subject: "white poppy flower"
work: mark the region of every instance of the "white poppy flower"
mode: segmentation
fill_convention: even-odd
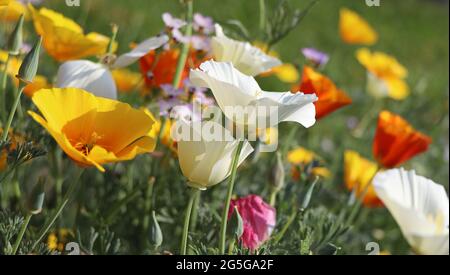
[[[449,199],[443,186],[435,183],[429,179],[416,175],[414,171],[406,171],[401,168],[380,172],[374,177],[373,184],[377,194],[386,206],[397,222],[404,236],[415,252],[421,254],[449,254]]]
[[[215,60],[225,62],[232,62],[235,68],[248,75],[253,76],[266,72],[275,67],[283,64],[279,59],[270,56],[266,54],[258,48],[251,45],[250,43],[246,42],[237,41],[229,38],[224,34],[221,26],[215,23],[215,30],[216,34],[211,41],[212,50]]]
[[[229,139],[212,139],[207,137],[204,131],[200,130],[204,127],[214,127],[221,130],[223,134],[231,138],[231,133],[220,125],[214,122],[198,122],[189,124],[189,127],[199,138],[196,140],[182,139],[178,141],[178,156],[180,165],[182,172],[187,179],[190,186],[202,190],[206,189],[219,183],[226,179],[231,173],[232,165],[232,161],[238,147],[239,141],[233,138]],[[238,166],[250,155],[253,149],[249,142],[245,140],[238,162]],[[230,140],[228,141],[220,141],[222,140]],[[196,123],[198,127],[194,126]]]
[[[92,93],[98,96],[114,99],[117,99],[117,88],[111,73],[109,69],[119,69],[130,65],[152,50],[158,48],[167,43],[168,38],[165,34],[161,36],[153,37],[146,40],[137,45],[134,49],[129,52],[118,57],[110,66],[85,60],[76,60],[63,63],[58,70],[56,83],[56,87],[61,88],[65,88],[70,87],[83,89]]]
[[[191,70],[190,75],[190,80],[194,85],[211,89],[218,104],[227,118],[234,121],[238,124],[243,124],[257,128],[264,128],[254,124],[265,121],[265,127],[276,126],[279,122],[290,121],[298,122],[305,127],[311,127],[315,122],[315,107],[313,103],[317,100],[317,96],[313,94],[306,95],[302,93],[280,92],[263,92],[253,77],[245,75],[233,67],[232,62],[224,62],[206,61],[200,65],[200,69]],[[231,108],[236,107],[251,109],[255,109],[254,113],[246,113],[240,114]],[[266,110],[266,113],[260,113],[261,108]]]

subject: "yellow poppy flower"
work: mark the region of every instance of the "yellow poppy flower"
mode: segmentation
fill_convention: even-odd
[[[378,170],[378,166],[376,163],[364,158],[355,151],[347,150],[344,154],[344,179],[346,187],[352,192],[356,187],[356,195],[359,197],[365,193],[363,200],[364,205],[371,207],[375,207],[383,205],[377,196],[375,190],[372,184],[372,180]]]
[[[35,92],[39,90],[44,89],[51,88],[51,86],[48,81],[47,78],[41,75],[37,75],[34,79],[32,83],[29,84],[25,87],[24,92],[28,97],[32,97]]]
[[[299,147],[289,152],[288,153],[287,158],[289,163],[293,165],[292,170],[292,177],[297,180],[300,176],[300,172],[297,166],[306,166],[316,161],[322,159],[313,152],[302,147]],[[313,165],[310,171],[312,175],[319,176],[325,178],[331,178],[331,172],[327,168],[317,165]]]
[[[10,59],[8,67],[6,73],[7,71],[8,76],[9,76],[15,80],[21,65],[22,61],[19,59],[15,57],[10,57]],[[3,71],[4,69],[4,67],[8,57],[8,53],[5,51],[0,50],[0,70]]]
[[[122,161],[133,159],[136,155],[153,151],[155,147],[155,138],[148,135],[153,126],[156,122],[143,111],[134,109],[129,105],[121,102],[96,96],[84,90],[73,88],[58,89],[41,89],[33,95],[32,100],[39,110],[42,116],[31,111],[27,112],[50,133],[65,153],[80,166],[94,166],[103,173],[105,169],[100,165],[107,163]]]
[[[59,61],[64,61],[84,58],[85,57],[105,54],[109,42],[109,38],[100,34],[93,32],[85,35],[82,28],[72,20],[63,16],[63,15],[45,8],[38,10],[29,5],[33,19],[34,25],[37,33],[43,37],[43,45],[48,54]]]
[[[22,14],[24,15],[25,20],[29,20],[29,16],[28,11],[25,5],[17,1],[10,1],[6,1],[0,2],[0,22],[4,22],[13,23],[17,22]]]
[[[117,69],[112,71],[112,75],[115,82],[117,86],[118,91],[120,92],[127,93],[132,91],[136,89],[140,89],[141,84],[143,84],[142,74],[134,72],[126,69]]]
[[[378,39],[378,35],[374,29],[370,26],[368,22],[359,15],[353,11],[343,7],[340,11],[340,15],[339,26],[341,38],[343,41],[349,44],[355,44],[372,45],[376,43]]]
[[[406,68],[398,62],[396,58],[381,52],[372,52],[366,48],[362,48],[357,51],[356,56],[358,60],[367,70],[370,73],[368,81],[368,89],[371,94],[378,97],[387,96],[397,100],[401,100],[405,98],[409,95],[409,88],[404,79],[409,74]],[[381,84],[377,84],[376,82],[381,82]]]
[[[0,6],[4,6],[9,4],[11,1],[12,0],[0,0]]]

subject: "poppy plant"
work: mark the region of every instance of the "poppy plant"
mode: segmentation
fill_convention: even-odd
[[[29,113],[33,119],[44,127],[52,136],[66,154],[80,166],[94,166],[102,172],[106,171],[101,164],[130,160],[139,154],[151,152],[155,149],[155,137],[148,135],[156,122],[142,110],[133,109],[130,105],[117,101],[95,96],[87,91],[74,88],[56,89],[45,89],[38,91],[33,95],[32,100],[43,116],[29,110]]]
[[[373,154],[375,158],[383,167],[388,168],[396,167],[407,161],[417,155],[427,150],[432,141],[431,138],[416,130],[405,120],[401,117],[388,111],[383,111],[379,114],[378,123],[373,144]]]
[[[343,91],[337,88],[335,84],[331,80],[325,76],[317,72],[309,66],[304,66],[302,80],[298,87],[294,87],[293,92],[300,91],[306,94],[317,94],[318,100],[314,103],[316,107],[316,118],[319,119],[324,117],[332,112],[336,111],[336,110],[352,103],[352,99]]]

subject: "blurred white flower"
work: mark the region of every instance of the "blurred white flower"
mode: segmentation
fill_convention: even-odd
[[[242,124],[258,128],[265,128],[255,124],[264,122],[266,127],[275,126],[280,122],[289,121],[295,121],[307,128],[315,124],[315,107],[313,103],[317,100],[317,96],[313,94],[306,95],[302,93],[280,92],[263,92],[253,77],[245,75],[233,67],[232,62],[224,62],[206,61],[200,65],[200,69],[191,70],[190,76],[190,80],[194,85],[211,89],[217,103],[227,118],[242,126]],[[240,113],[239,110],[248,110]],[[266,111],[261,114],[261,110]]]
[[[216,34],[211,41],[212,52],[216,61],[231,62],[235,68],[247,75],[254,76],[266,72],[275,67],[282,65],[282,62],[276,58],[266,54],[258,48],[251,45],[250,43],[246,42],[237,41],[229,38],[224,34],[221,26],[215,23],[215,30]]]
[[[415,171],[406,171],[402,168],[378,172],[372,181],[378,196],[386,206],[397,222],[405,238],[416,253],[423,254],[449,254],[449,199],[443,186],[435,183],[429,179],[416,175]]]
[[[133,50],[120,56],[107,65],[93,62],[86,60],[76,60],[63,63],[58,69],[56,83],[56,87],[61,88],[79,88],[90,92],[98,96],[114,99],[117,99],[117,88],[111,73],[109,69],[116,69],[123,68],[132,64],[152,50],[160,47],[168,42],[168,37],[162,34],[161,36],[153,37],[146,40],[137,45]]]

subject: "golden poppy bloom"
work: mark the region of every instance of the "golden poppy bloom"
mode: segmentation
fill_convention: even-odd
[[[29,114],[50,133],[65,153],[80,166],[95,166],[99,171],[105,172],[102,164],[133,159],[136,155],[153,151],[155,147],[155,138],[148,135],[156,121],[141,110],[133,109],[130,105],[106,98],[97,97],[90,93],[80,89],[72,88],[56,89],[45,89],[38,91],[33,95],[32,100],[43,116],[29,110]]]
[[[64,252],[65,250],[65,245],[71,240],[75,238],[74,234],[71,230],[64,228],[60,229],[50,233],[47,239],[47,245],[49,249],[53,250],[57,250],[60,252]]]
[[[46,89],[51,88],[51,86],[48,82],[47,78],[41,75],[37,75],[34,79],[32,83],[30,83],[24,88],[24,92],[28,97],[32,97],[35,92],[41,89]]]
[[[347,150],[344,154],[344,179],[346,187],[351,191],[355,190],[357,196],[360,197],[364,195],[363,202],[364,205],[370,207],[378,207],[383,205],[381,201],[377,196],[374,188],[372,184],[372,180],[378,170],[378,166],[376,163],[364,158],[355,151]]]
[[[162,128],[162,122],[160,119],[156,119],[152,113],[146,108],[141,108],[141,110],[142,110],[156,122],[151,129],[148,135],[156,139],[159,135],[160,139],[160,142],[164,145],[168,147],[173,153],[177,154],[177,145],[176,141],[173,140],[171,136],[171,128],[173,124],[173,123],[170,119],[166,119]],[[163,133],[160,132],[163,131]]]
[[[265,77],[269,76],[274,75],[281,81],[285,83],[295,83],[299,78],[299,73],[297,69],[293,64],[287,63],[283,63],[282,65],[276,66],[272,68],[268,71],[260,74],[260,76]],[[261,50],[269,56],[276,58],[279,58],[279,53],[273,50],[268,50],[268,45],[259,41],[253,42],[253,45]]]
[[[115,82],[117,86],[118,91],[120,92],[127,93],[131,92],[136,89],[140,89],[140,85],[142,81],[142,75],[139,73],[133,72],[127,69],[117,69],[112,71],[112,75]]]
[[[303,169],[308,165],[312,164],[311,173],[312,175],[319,176],[325,178],[331,178],[331,173],[328,169],[317,164],[319,164],[320,157],[313,152],[306,149],[302,147],[299,147],[287,153],[289,154],[287,156],[288,161],[292,166],[291,171],[292,177],[297,181],[300,177],[301,172],[299,166]]]
[[[316,118],[319,119],[327,115],[336,110],[352,103],[352,99],[343,91],[337,88],[335,84],[331,80],[325,76],[315,71],[309,66],[304,66],[302,80],[299,86],[293,88],[294,92],[300,91],[306,94],[316,94],[319,100],[314,103],[316,107]]]
[[[10,1],[6,0],[8,1],[0,1],[0,22],[6,22],[13,23],[17,22],[22,14],[24,15],[25,20],[28,20],[29,16],[28,11],[25,5],[17,1],[13,0],[14,1]]]
[[[50,56],[59,61],[64,61],[84,58],[85,57],[105,54],[110,38],[94,32],[84,35],[82,27],[70,19],[65,17],[61,14],[45,8],[38,10],[29,5],[31,11],[36,32],[43,37],[43,46]]]
[[[378,35],[376,31],[372,28],[368,22],[355,12],[346,8],[342,8],[340,11],[339,27],[341,39],[345,42],[349,44],[355,44],[372,45],[376,43],[378,39]]]
[[[16,57],[10,56],[10,59],[8,67],[6,71],[6,72],[10,78],[11,77],[18,85],[18,80],[16,79],[16,75],[17,75],[21,65],[22,61]],[[0,70],[3,71],[4,69],[5,64],[7,61],[8,55],[9,54],[5,51],[0,50]]]
[[[388,111],[382,111],[379,115],[378,122],[373,145],[373,153],[376,160],[386,168],[391,168],[396,167],[412,158],[416,155],[426,151],[433,140],[424,134],[417,131],[405,120],[401,117]]]
[[[371,53],[369,49],[365,48],[357,50],[356,56],[358,60],[368,71],[372,75],[368,76],[383,82],[380,86],[375,83],[370,83],[371,79],[369,77],[369,92],[375,96],[381,97],[385,95],[397,100],[401,100],[405,98],[409,95],[409,88],[407,84],[404,80],[407,76],[408,72],[406,68],[398,62],[396,58],[381,52],[375,52]]]

